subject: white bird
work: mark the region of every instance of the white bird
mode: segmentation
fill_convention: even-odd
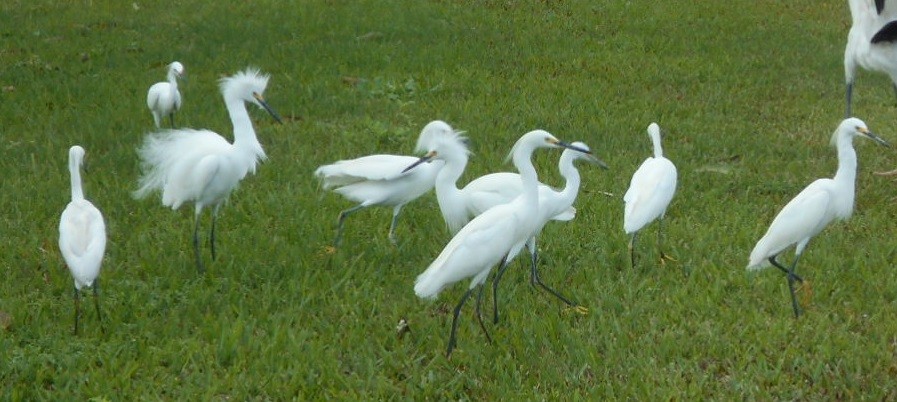
[[[675,165],[668,159],[664,157],[661,142],[661,132],[659,126],[655,123],[651,123],[648,128],[648,133],[652,141],[655,155],[646,159],[634,173],[628,189],[623,198],[625,204],[624,213],[624,232],[630,236],[629,247],[632,266],[636,264],[634,247],[637,233],[645,226],[656,219],[660,220],[658,231],[658,246],[661,263],[670,258],[664,254],[662,246],[662,224],[665,213],[675,193],[677,182],[677,171]]]
[[[874,0],[874,5],[872,0],[849,0],[852,23],[848,36],[844,59],[846,88],[846,109],[845,118],[852,116],[851,104],[853,87],[857,66],[869,71],[875,71],[885,73],[890,77],[896,95],[897,93],[897,42],[897,1]]]
[[[473,277],[468,289],[455,308],[447,351],[447,355],[451,354],[456,342],[457,320],[461,309],[473,290],[485,281],[492,267],[499,262],[506,264],[516,256],[540,226],[538,218],[539,208],[538,177],[530,158],[537,148],[574,148],[560,141],[548,132],[537,130],[523,135],[514,146],[511,153],[514,164],[519,170],[523,188],[522,194],[510,202],[490,209],[473,219],[456,234],[424,272],[417,277],[414,289],[417,296],[423,298],[435,298],[443,288],[466,278]],[[481,292],[477,304],[477,320],[488,337],[479,310]]]
[[[139,180],[140,188],[133,194],[140,199],[153,191],[161,189],[163,205],[176,209],[186,202],[193,202],[195,206],[195,223],[193,241],[197,265],[201,273],[205,271],[200,252],[199,235],[200,213],[205,206],[213,207],[212,222],[209,241],[213,261],[215,257],[215,224],[219,208],[246,174],[255,172],[257,164],[267,156],[257,138],[245,104],[249,102],[265,109],[277,122],[281,122],[280,117],[265,101],[263,95],[270,76],[261,74],[257,69],[250,68],[220,81],[220,88],[233,126],[234,140],[232,144],[217,133],[207,130],[182,129],[161,131],[149,135],[139,151],[144,175]]]
[[[175,61],[168,65],[167,82],[159,82],[152,85],[149,89],[147,96],[147,105],[153,116],[156,127],[160,128],[161,120],[167,115],[169,118],[173,129],[174,127],[174,113],[181,108],[181,95],[178,89],[178,78],[183,78],[185,74],[184,66],[179,62]]]
[[[857,118],[848,118],[841,122],[833,136],[832,141],[837,147],[838,157],[838,169],[833,178],[822,178],[811,183],[785,206],[775,218],[764,236],[758,241],[750,255],[748,269],[755,270],[767,267],[771,264],[786,273],[795,317],[800,316],[800,309],[795,295],[794,281],[804,282],[795,273],[796,265],[809,241],[835,219],[848,219],[852,213],[855,195],[855,189],[857,158],[852,142],[854,137],[862,136],[873,140],[884,146],[889,146],[887,142],[870,132],[865,123]],[[790,267],[786,268],[777,261],[777,257],[783,250],[795,245],[795,258]]]
[[[69,149],[69,167],[71,186],[71,200],[61,215],[59,227],[59,247],[74,280],[74,297],[75,313],[74,334],[78,333],[80,310],[80,292],[85,287],[92,288],[98,320],[102,323],[102,319],[99,303],[99,287],[98,278],[105,249],[106,241],[106,231],[103,217],[100,211],[89,201],[84,198],[80,171],[86,151],[80,146],[76,145]]]
[[[419,159],[412,156],[377,154],[349,160],[341,160],[332,164],[319,166],[313,174],[322,181],[324,189],[330,189],[359,204],[339,213],[337,234],[334,243],[335,247],[339,245],[343,231],[344,222],[348,215],[361,209],[373,206],[393,207],[393,215],[389,230],[389,238],[392,243],[396,243],[395,228],[400,211],[404,205],[416,199],[433,188],[436,175],[443,166],[442,162],[427,165],[409,172],[403,172],[404,168]],[[427,124],[421,132],[418,141],[418,147],[426,147],[437,138],[446,137],[457,138],[457,133],[445,122],[436,120]]]
[[[437,197],[443,217],[453,235],[472,218],[495,206],[510,202],[523,192],[521,176],[517,173],[504,172],[488,174],[475,179],[462,189],[457,188],[457,183],[467,163],[469,151],[463,141],[458,141],[451,138],[443,138],[433,142],[425,155],[405,170],[409,171],[426,162],[437,160],[445,161],[445,165],[436,177],[436,189]],[[577,160],[587,160],[606,169],[608,165],[590,153],[582,153],[581,149],[590,150],[585,144],[578,142],[573,144],[577,149],[566,149],[562,154],[558,165],[560,173],[567,181],[563,191],[557,192],[545,184],[539,183],[540,206],[540,215],[545,217],[543,224],[549,220],[567,221],[575,217],[575,209],[572,205],[578,193],[580,181],[579,173],[573,163]],[[531,285],[539,286],[572,307],[578,305],[543,283],[539,277],[536,264],[537,254],[535,236],[526,244],[531,254]],[[497,291],[498,282],[504,271],[500,270],[493,282],[493,290]],[[494,320],[497,321],[497,306]]]

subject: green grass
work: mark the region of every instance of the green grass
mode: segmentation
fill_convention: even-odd
[[[837,161],[828,139],[843,115],[843,52],[850,16],[844,1],[637,2],[391,1],[135,2],[10,0],[0,5],[0,138],[2,183],[0,311],[12,317],[0,331],[0,393],[12,400],[481,399],[631,399],[635,400],[756,399],[895,399],[897,367],[894,183],[869,172],[894,168],[894,151],[858,139],[859,167],[855,216],[824,231],[812,242],[798,267],[813,289],[802,293],[806,315],[792,319],[785,279],[776,270],[749,275],[744,269],[750,250],[780,208],[814,178],[833,175]],[[541,238],[542,278],[591,309],[580,317],[529,285],[522,258],[504,278],[502,323],[489,327],[496,343],[488,345],[467,308],[461,318],[458,348],[449,361],[443,356],[453,307],[468,283],[454,285],[432,303],[416,298],[412,282],[449,240],[432,194],[406,207],[400,220],[397,247],[385,238],[391,211],[377,208],[351,216],[342,249],[327,255],[337,214],[351,203],[321,190],[310,173],[321,163],[373,153],[410,154],[421,126],[440,118],[470,134],[474,155],[464,179],[512,167],[502,160],[516,137],[541,127],[568,141],[583,140],[612,167],[608,172],[586,166],[577,220],[547,226]],[[273,75],[265,97],[288,121],[277,126],[262,111],[251,111],[269,160],[235,192],[219,218],[219,259],[198,276],[191,249],[192,207],[170,212],[157,200],[132,200],[139,171],[135,150],[153,125],[144,103],[147,87],[163,78],[165,63],[183,61],[189,74],[178,124],[231,134],[216,80],[252,64]],[[109,242],[101,277],[106,333],[87,310],[82,335],[72,336],[71,280],[56,246],[58,217],[69,197],[66,149],[77,142],[87,149],[86,195],[106,214]],[[656,224],[642,235],[640,267],[629,269],[620,198],[634,169],[651,151],[645,128],[655,120],[666,130],[665,151],[680,169],[680,188],[667,215],[667,245],[679,262],[657,266]],[[897,144],[894,98],[885,76],[860,73],[853,109],[879,134]],[[558,153],[544,152],[536,158],[544,182],[560,183],[554,167]],[[404,317],[412,331],[398,338],[394,327]]]

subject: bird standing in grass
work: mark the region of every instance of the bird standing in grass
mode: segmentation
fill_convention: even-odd
[[[182,129],[161,131],[149,135],[138,152],[142,163],[143,174],[139,181],[140,187],[134,194],[139,199],[153,191],[161,189],[163,205],[176,209],[186,202],[193,202],[195,207],[195,222],[193,242],[197,266],[200,272],[205,272],[200,253],[199,231],[201,210],[208,205],[213,208],[209,243],[213,261],[215,257],[215,224],[219,208],[246,174],[255,172],[257,164],[267,156],[257,138],[245,104],[251,103],[265,109],[277,122],[281,122],[280,117],[262,98],[270,77],[251,68],[220,80],[220,87],[233,126],[234,140],[232,144],[217,133],[207,130]]]
[[[93,289],[95,305],[98,319],[102,326],[102,318],[99,302],[99,287],[98,278],[105,249],[106,241],[106,231],[103,217],[100,211],[89,201],[84,196],[80,172],[86,151],[81,146],[75,145],[69,149],[69,167],[71,186],[71,202],[67,205],[60,218],[59,231],[59,247],[74,280],[74,302],[75,308],[74,333],[78,334],[80,311],[80,298],[81,290],[86,287]]]
[[[510,202],[523,192],[521,174],[506,172],[494,173],[482,176],[472,181],[462,189],[457,188],[457,182],[466,166],[468,153],[466,146],[461,142],[446,137],[433,142],[425,155],[405,170],[409,171],[426,162],[437,160],[445,161],[445,165],[436,177],[436,189],[437,197],[443,217],[452,234],[456,233],[469,221],[492,207]],[[572,143],[577,149],[565,149],[561,156],[558,166],[562,176],[566,179],[565,189],[559,192],[539,182],[540,210],[540,217],[544,217],[543,225],[549,220],[569,221],[575,217],[576,210],[572,205],[578,193],[580,182],[579,172],[574,165],[575,160],[585,160],[607,169],[607,165],[589,152],[585,153],[580,150],[590,150],[583,142]],[[578,305],[544,284],[538,274],[536,240],[534,236],[527,244],[531,254],[531,284],[542,288],[570,306]],[[505,270],[500,270],[493,282],[493,291],[497,292],[497,285]],[[497,322],[497,306],[494,318]]]
[[[758,241],[750,255],[748,269],[755,270],[767,267],[771,264],[785,273],[789,287],[794,315],[798,317],[801,312],[795,293],[795,282],[804,282],[795,272],[797,263],[809,241],[835,219],[848,219],[852,213],[855,195],[855,189],[857,158],[852,142],[854,137],[859,136],[871,139],[884,146],[890,146],[885,141],[871,132],[863,121],[856,118],[848,118],[841,122],[833,136],[832,141],[837,148],[838,156],[838,169],[833,178],[824,178],[814,181],[789,202],[777,215],[764,236]],[[783,250],[795,245],[795,258],[790,267],[786,268],[777,261],[777,257]]]
[[[664,157],[661,142],[661,132],[659,126],[655,123],[651,123],[648,128],[648,134],[652,141],[655,155],[646,159],[634,173],[629,188],[623,198],[625,203],[624,214],[624,232],[630,236],[629,247],[631,263],[635,267],[636,260],[634,247],[638,231],[651,222],[659,218],[658,239],[658,248],[660,252],[660,260],[662,264],[669,258],[663,251],[662,242],[662,224],[665,213],[675,193],[677,182],[677,171],[675,165],[668,159]]]
[[[156,127],[160,128],[162,119],[167,116],[170,120],[172,128],[174,128],[174,113],[181,108],[181,95],[178,89],[178,79],[185,77],[185,73],[184,66],[179,62],[175,61],[168,65],[167,82],[160,82],[156,83],[150,87],[147,96],[147,105],[153,116]]]
[[[446,355],[451,355],[456,343],[457,320],[461,309],[473,290],[485,281],[492,267],[499,262],[503,265],[508,263],[516,256],[539,227],[539,197],[537,173],[530,159],[533,152],[539,148],[574,148],[541,129],[524,134],[514,145],[511,153],[514,164],[520,173],[523,190],[520,196],[508,203],[489,209],[472,220],[456,234],[424,272],[417,277],[414,288],[416,295],[422,298],[435,298],[444,287],[473,276],[469,287],[455,308]],[[479,309],[481,292],[477,302],[477,320],[488,338]]]
[[[852,25],[849,31],[844,60],[846,88],[846,108],[845,119],[852,115],[851,104],[853,86],[858,65],[866,70],[886,73],[890,77],[895,94],[897,94],[897,1],[891,0],[848,0],[852,21]]]
[[[349,160],[343,160],[327,165],[319,166],[313,174],[322,181],[324,189],[330,189],[359,204],[339,213],[337,232],[333,247],[338,247],[342,236],[344,222],[349,215],[359,210],[373,206],[385,206],[393,208],[393,214],[389,230],[389,238],[392,243],[396,243],[395,228],[399,214],[403,206],[431,190],[434,185],[435,178],[443,166],[442,162],[427,165],[412,171],[403,171],[403,169],[419,159],[412,156],[377,154]],[[460,136],[445,122],[437,120],[429,123],[423,128],[418,140],[417,148],[428,148],[431,142],[443,137],[461,140]]]

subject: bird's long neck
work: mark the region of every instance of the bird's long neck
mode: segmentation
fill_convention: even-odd
[[[566,180],[565,186],[560,195],[565,199],[565,205],[567,200],[571,206],[577,196],[581,181],[580,175],[574,164],[574,158],[571,151],[567,150],[562,156],[558,165],[559,170],[561,174]]]
[[[71,196],[73,201],[78,200],[84,199],[83,191],[80,173],[80,161],[75,158],[70,158],[69,162],[69,166],[71,187]]]
[[[852,18],[852,23],[855,25],[860,21],[868,19],[873,16],[874,12],[872,9],[871,1],[867,0],[849,0],[848,3]]]
[[[522,195],[526,203],[531,206],[532,210],[538,210],[538,178],[536,170],[531,161],[531,156],[535,149],[531,148],[519,149],[513,154],[513,162],[519,173],[522,181]]]
[[[655,135],[656,136],[652,136],[652,140],[654,152],[654,156],[655,158],[659,158],[663,156],[663,151],[660,137]]]
[[[234,140],[233,145],[237,149],[252,155],[251,162],[251,170],[254,170],[255,164],[258,159],[265,158],[264,150],[258,140],[246,107],[244,102],[240,99],[226,99],[226,106],[233,125]]]
[[[460,155],[450,158],[446,158],[444,166],[437,175],[435,183],[437,198],[441,211],[446,222],[452,232],[454,232],[460,229],[459,223],[467,221],[467,215],[466,206],[462,199],[461,190],[457,187],[457,183],[465,168],[469,158],[465,155]]]
[[[167,76],[167,80],[173,93],[175,90],[176,92],[178,83],[177,82],[177,73],[172,69],[171,68],[168,72]]]
[[[852,144],[852,136],[839,136],[837,141],[838,159],[838,169],[833,179],[837,182],[841,182],[849,186],[852,194],[855,187],[857,164],[857,158],[856,153]]]

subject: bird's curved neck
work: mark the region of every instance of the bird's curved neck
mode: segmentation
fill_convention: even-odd
[[[657,158],[663,157],[663,151],[661,143],[661,139],[657,136],[652,136],[652,140],[654,152],[654,157]]]
[[[80,172],[80,162],[72,157],[69,162],[69,166],[71,187],[71,196],[73,201],[85,199],[84,198],[81,179]]]
[[[173,70],[169,70],[167,76],[167,80],[173,90],[177,90],[177,75],[175,71]]]
[[[264,152],[258,140],[255,132],[244,101],[237,99],[226,99],[226,105],[233,127],[234,141],[233,145],[237,148],[245,149],[252,152],[260,157],[264,157]]]
[[[437,198],[440,208],[447,223],[452,227],[451,221],[455,221],[458,219],[466,219],[466,207],[462,201],[461,190],[457,187],[457,183],[465,168],[469,158],[466,155],[445,159],[445,164],[437,175],[435,183]]]
[[[568,160],[563,158],[562,159],[558,166],[561,174],[566,180],[565,186],[560,195],[572,205],[572,204],[576,197],[581,183],[581,178],[578,171],[574,165],[573,159]]]
[[[834,178],[835,181],[850,183],[850,187],[855,184],[857,165],[857,157],[852,142],[852,137],[842,136],[837,139],[838,163],[838,168]]]
[[[531,158],[534,149],[519,149],[513,156],[513,162],[519,173],[522,181],[522,194],[528,203],[538,205],[538,178],[536,170],[532,163]]]

